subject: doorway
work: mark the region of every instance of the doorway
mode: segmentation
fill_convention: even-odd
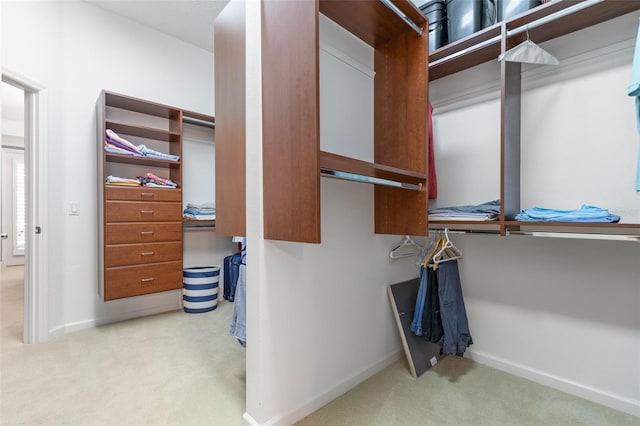
[[[25,211],[25,187],[24,150],[24,91],[3,81],[0,86],[0,96],[2,100],[2,136],[1,143],[2,155],[1,176],[2,180],[0,189],[2,198],[1,222],[2,236],[0,250],[0,259],[3,268],[11,266],[24,265],[26,216]]]
[[[2,238],[1,259],[3,285],[5,276],[11,277],[11,283],[22,282],[22,341],[27,344],[47,341],[46,310],[43,276],[42,253],[43,243],[40,233],[40,222],[43,210],[42,195],[39,189],[43,186],[41,181],[45,163],[40,153],[44,135],[43,121],[44,113],[44,94],[43,87],[27,79],[3,69],[1,87],[2,93],[2,148],[0,152],[0,159],[2,179],[0,203],[0,212],[2,212],[2,234],[8,238]],[[21,300],[14,295],[17,304]],[[17,291],[21,290],[18,284]]]

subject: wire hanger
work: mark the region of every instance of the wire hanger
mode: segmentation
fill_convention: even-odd
[[[404,238],[400,245],[399,245],[389,252],[389,258],[394,259],[404,258],[408,257],[421,255],[424,249],[421,245],[413,241],[410,236],[406,235]]]
[[[523,42],[511,49],[499,55],[498,60],[503,61],[538,64],[549,65],[559,65],[559,60],[530,40],[528,26],[526,30],[527,39]]]
[[[445,235],[440,246],[439,250],[430,258],[430,262],[436,265],[445,262],[453,260],[462,258],[462,252],[453,244],[449,238],[448,231],[445,227]]]

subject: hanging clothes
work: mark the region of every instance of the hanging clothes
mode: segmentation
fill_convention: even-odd
[[[427,286],[427,270],[430,268],[426,268],[423,264],[420,269],[420,283],[416,300],[413,319],[409,329],[417,336],[422,336],[423,332],[422,328],[423,318],[423,314],[425,305]]]
[[[426,306],[423,314],[422,323],[423,335],[424,339],[433,343],[441,343],[444,336],[443,323],[442,324],[439,292],[438,275],[438,271],[430,267],[427,270],[427,290],[425,306]]]
[[[459,273],[457,259],[461,258],[462,253],[449,239],[447,230],[445,230],[445,236],[437,240],[421,266],[420,281],[413,320],[410,328],[412,332],[430,342],[441,345],[441,354],[462,356],[467,348],[473,343],[469,329]]]
[[[635,113],[638,130],[640,133],[640,26],[637,35],[634,55],[632,69],[631,81],[628,90],[628,96],[635,96]],[[638,157],[635,188],[640,193],[640,147],[638,150]]]
[[[243,347],[246,347],[246,275],[246,250],[241,253],[243,253],[239,267],[237,282],[234,298],[234,303],[229,331],[230,335],[234,336]]]
[[[444,331],[444,336],[442,344],[442,353],[446,355],[453,354],[462,356],[466,350],[473,342],[469,329],[459,273],[457,259],[452,261],[440,264],[438,268],[438,288],[441,318]]]

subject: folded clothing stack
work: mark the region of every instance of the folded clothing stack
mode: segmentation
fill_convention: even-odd
[[[105,151],[112,153],[123,155],[129,155],[177,162],[181,159],[178,155],[167,154],[148,148],[143,144],[136,146],[126,139],[121,137],[111,129],[106,129],[105,142]]]
[[[438,208],[429,210],[428,220],[445,220],[450,221],[454,220],[467,221],[490,221],[499,219],[500,211],[500,201],[498,200],[491,201],[476,205],[466,205]]]
[[[142,186],[163,188],[177,188],[177,184],[169,179],[163,178],[158,176],[151,172],[147,172],[144,176],[138,176],[139,181]]]
[[[535,207],[521,211],[514,219],[521,221],[552,222],[574,222],[597,223],[616,223],[620,221],[620,217],[616,215],[610,214],[608,210],[599,207],[587,205],[583,205],[579,210],[558,210],[546,208]]]
[[[162,178],[152,173],[148,172],[143,176],[139,176],[134,179],[119,177],[110,175],[105,178],[105,183],[109,185],[126,186],[141,186],[163,188],[178,188],[177,184],[169,179]]]
[[[183,212],[183,217],[185,218],[197,220],[215,220],[215,207],[213,203],[198,204],[188,203],[186,208]]]
[[[109,185],[122,186],[130,186],[139,187],[140,183],[138,179],[134,179],[124,178],[110,175],[105,178],[105,183]]]

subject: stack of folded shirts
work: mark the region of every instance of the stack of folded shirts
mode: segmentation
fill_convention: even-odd
[[[121,137],[114,132],[110,129],[106,129],[105,144],[105,151],[112,153],[120,154],[125,155],[140,156],[140,157],[144,156],[140,149],[127,140]]]
[[[467,221],[487,221],[498,220],[500,215],[500,201],[498,200],[491,201],[476,205],[466,205],[438,208],[429,210],[428,220],[443,220],[450,221],[454,220]]]
[[[168,188],[177,188],[177,184],[169,179],[163,178],[156,175],[148,171],[144,176],[139,176],[138,179],[141,185],[149,187]]]
[[[215,208],[213,203],[198,204],[188,203],[186,209],[184,209],[183,216],[185,218],[199,220],[215,220]]]
[[[114,176],[108,175],[105,180],[106,184],[110,185],[123,186],[133,186],[138,187],[141,185],[139,180],[137,179],[131,179]]]
[[[121,137],[111,129],[106,129],[105,142],[104,150],[108,152],[123,155],[128,155],[158,159],[177,162],[181,159],[178,155],[167,154],[148,148],[143,144],[136,146],[126,139]]]

